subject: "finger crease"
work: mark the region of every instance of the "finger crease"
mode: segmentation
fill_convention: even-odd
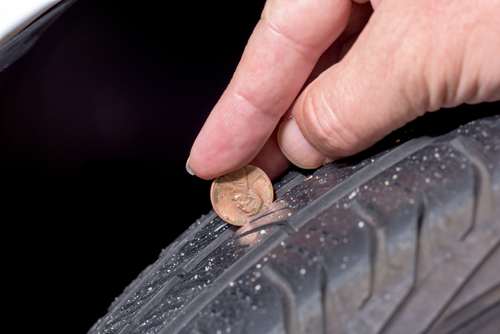
[[[288,34],[282,29],[281,29],[275,24],[271,22],[267,22],[266,26],[270,31],[272,33],[277,36],[284,41],[284,45],[293,50],[298,54],[304,59],[309,62],[316,62],[318,57],[315,51],[317,47],[313,45],[307,45],[298,41],[292,36]]]
[[[254,111],[260,115],[263,116],[270,118],[274,118],[275,116],[272,110],[267,110],[263,108],[261,108],[254,102],[253,102],[243,94],[235,90],[234,95],[237,101],[238,101],[237,104],[240,105],[240,101],[242,100],[251,107],[249,108],[239,108],[236,110],[250,110]]]

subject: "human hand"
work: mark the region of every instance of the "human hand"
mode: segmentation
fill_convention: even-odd
[[[286,169],[290,161],[303,168],[315,168],[327,162],[357,153],[369,147],[389,133],[426,112],[466,103],[470,104],[500,100],[500,0],[461,1],[443,0],[372,0],[373,15],[369,4],[360,4],[346,0],[287,1],[283,0],[268,0],[260,20],[249,41],[231,82],[210,115],[192,147],[189,164],[193,172],[201,178],[210,179],[234,170],[250,162],[260,167],[273,179]]]

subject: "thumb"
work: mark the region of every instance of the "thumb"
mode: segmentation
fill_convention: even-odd
[[[303,91],[296,101],[291,111],[291,116],[281,123],[278,133],[278,142],[285,156],[294,164],[303,168],[315,168],[327,162],[355,154],[371,146],[394,130],[437,106],[430,105],[425,81],[420,75],[423,71],[423,66],[415,55],[426,51],[421,49],[425,43],[411,39],[412,34],[417,39],[425,39],[425,35],[408,25],[406,30],[404,20],[392,19],[398,15],[391,15],[391,20],[381,17],[383,1],[352,47],[341,61],[324,72]]]

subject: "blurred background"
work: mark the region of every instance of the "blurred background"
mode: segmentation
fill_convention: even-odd
[[[205,119],[228,83],[264,4],[263,0],[244,1],[128,2],[113,0],[78,0],[46,31],[28,54],[0,73],[0,167],[2,172],[4,272],[9,279],[7,285],[14,298],[10,303],[10,311],[25,320],[17,320],[19,330],[29,326],[63,332],[86,333],[98,318],[104,316],[110,303],[146,266],[155,261],[159,253],[192,223],[211,209],[209,197],[210,182],[188,175],[184,167],[192,144]]]

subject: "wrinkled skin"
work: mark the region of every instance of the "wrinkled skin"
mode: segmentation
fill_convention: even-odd
[[[426,112],[466,103],[473,104],[500,100],[500,0],[375,0],[370,2],[345,0],[268,0],[231,81],[201,130],[191,150],[189,166],[198,177],[210,179],[232,171],[248,163],[261,167],[272,179],[282,173],[291,162],[303,168],[314,168],[324,163],[357,153],[369,147],[389,133]]]

